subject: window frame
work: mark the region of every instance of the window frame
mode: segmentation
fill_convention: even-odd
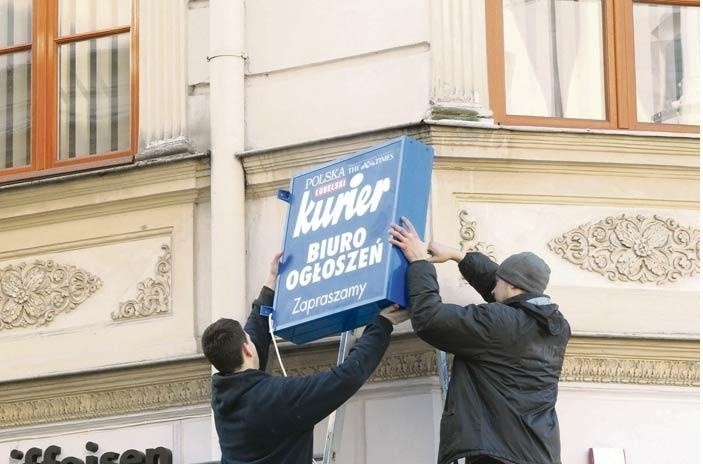
[[[15,181],[133,162],[138,146],[139,92],[138,48],[139,42],[137,13],[140,0],[132,0],[131,4],[130,25],[58,37],[59,9],[58,0],[32,0],[32,27],[31,42],[13,47],[3,48],[3,55],[13,48],[31,50],[31,111],[30,115],[31,133],[30,163],[27,165],[0,169],[0,182]],[[58,51],[60,44],[71,43],[128,33],[130,37],[130,144],[128,149],[119,151],[79,156],[66,160],[59,160],[58,155],[57,129],[59,121],[58,108]]]
[[[487,61],[489,101],[494,120],[498,124],[593,129],[631,130],[665,132],[697,133],[701,130],[699,125],[689,125],[641,122],[637,121],[633,10],[634,3],[640,3],[679,6],[700,6],[700,0],[602,0],[603,9],[602,16],[605,113],[605,120],[565,118],[507,114],[506,107],[504,37],[503,28],[503,0],[485,0]]]

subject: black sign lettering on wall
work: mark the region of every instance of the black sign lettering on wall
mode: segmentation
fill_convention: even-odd
[[[119,460],[119,464],[144,464],[145,460],[145,454],[139,451],[132,449],[123,452]]]
[[[16,464],[172,464],[172,451],[166,447],[149,448],[144,452],[134,449],[129,449],[120,454],[112,451],[105,452],[100,455],[86,455],[85,460],[73,456],[69,456],[59,459],[62,451],[59,445],[51,445],[44,450],[36,447],[29,448],[25,453],[14,448],[10,453],[11,463]],[[85,446],[86,452],[97,453],[99,448],[98,444],[88,441]]]
[[[171,450],[163,447],[158,447],[154,449],[146,449],[146,464],[172,464],[172,454]]]
[[[60,464],[85,464],[84,461],[78,458],[74,457],[67,457],[60,461]]]
[[[116,464],[118,463],[119,453],[111,452],[107,452],[101,455],[99,463],[102,464]]]

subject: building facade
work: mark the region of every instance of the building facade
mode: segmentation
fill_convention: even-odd
[[[200,351],[200,334],[218,317],[244,318],[264,278],[270,258],[280,247],[287,206],[275,197],[295,173],[403,134],[414,137],[435,148],[427,238],[485,253],[499,261],[517,251],[531,250],[543,257],[553,270],[548,292],[571,323],[573,338],[568,345],[558,404],[564,464],[587,464],[591,450],[615,449],[631,463],[696,463],[699,458],[699,96],[700,82],[698,1],[430,0],[345,1],[147,0],[0,1],[0,353],[0,459],[23,463],[31,448],[61,447],[62,458],[169,449],[173,462],[202,463],[220,459],[209,404],[210,368]],[[389,351],[373,377],[347,405],[337,463],[435,462],[442,405],[435,352],[405,325],[396,329]],[[338,339],[330,338],[302,346],[280,343],[288,374],[304,374],[326,369],[336,361]],[[450,263],[437,266],[444,300],[464,304],[481,301]],[[316,428],[315,453],[323,452],[326,422]]]

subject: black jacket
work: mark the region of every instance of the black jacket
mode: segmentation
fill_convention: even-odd
[[[494,286],[497,264],[481,253],[468,253],[459,264],[460,272],[488,303],[464,306],[442,303],[434,266],[425,260],[410,263],[407,274],[407,282],[413,327],[418,336],[435,347],[454,354],[451,379],[440,427],[439,463],[444,464],[462,457],[488,455],[519,464],[556,464],[561,463],[559,429],[555,406],[566,344],[570,336],[570,325],[546,295],[522,294],[500,303],[495,302],[491,292]]]
[[[262,371],[251,369],[241,372],[225,375],[218,373],[212,377],[212,407],[224,464],[254,463],[259,464],[311,464],[313,453],[313,429],[316,424],[335,410],[354,394],[377,367],[388,345],[392,328],[391,323],[381,316],[366,328],[343,363],[327,372],[301,377],[283,377],[273,376],[263,371],[266,367],[270,340],[267,318],[259,315],[260,305],[272,305],[274,292],[265,286],[255,302],[245,328],[256,347]]]

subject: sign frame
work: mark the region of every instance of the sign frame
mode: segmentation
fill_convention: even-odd
[[[405,273],[408,263],[400,250],[388,243],[388,232],[391,222],[399,223],[403,215],[414,223],[420,237],[424,236],[429,198],[434,152],[432,148],[408,136],[402,136],[297,174],[291,178],[289,192],[279,192],[279,197],[290,204],[284,226],[283,253],[274,299],[272,321],[274,334],[298,344],[340,333],[372,322],[380,310],[393,303],[406,307]],[[348,231],[342,234],[342,244],[347,237],[355,245],[371,243],[372,259],[381,255],[380,261],[373,262],[373,279],[364,283],[342,285],[342,290],[329,291],[324,285],[352,278],[343,274],[318,285],[321,280],[314,283],[319,289],[318,297],[303,299],[304,289],[297,293],[289,288],[292,283],[300,283],[303,275],[300,269],[304,261],[309,264],[314,251],[325,247],[325,239],[319,239],[326,233],[337,233],[343,226],[339,223],[360,224],[351,235]],[[307,206],[311,204],[322,211],[323,206],[310,199],[311,191],[322,196],[332,193],[337,196],[331,202],[337,203],[348,187],[360,191],[367,188],[366,203],[361,205],[357,214],[348,215],[350,203],[343,220],[336,222],[315,221],[317,212]],[[377,180],[375,186],[363,185],[363,172],[388,176]],[[346,291],[357,299],[345,296],[348,303],[328,304],[327,300]],[[309,189],[302,191],[300,183],[315,184],[314,179],[325,180]],[[317,304],[323,300],[328,308],[320,311]],[[309,233],[316,237],[307,243],[304,236]],[[358,277],[360,269],[349,273]],[[302,251],[307,245],[306,261]],[[324,190],[313,190],[321,185]],[[370,281],[370,292],[365,292]],[[335,177],[341,171],[345,176]]]

